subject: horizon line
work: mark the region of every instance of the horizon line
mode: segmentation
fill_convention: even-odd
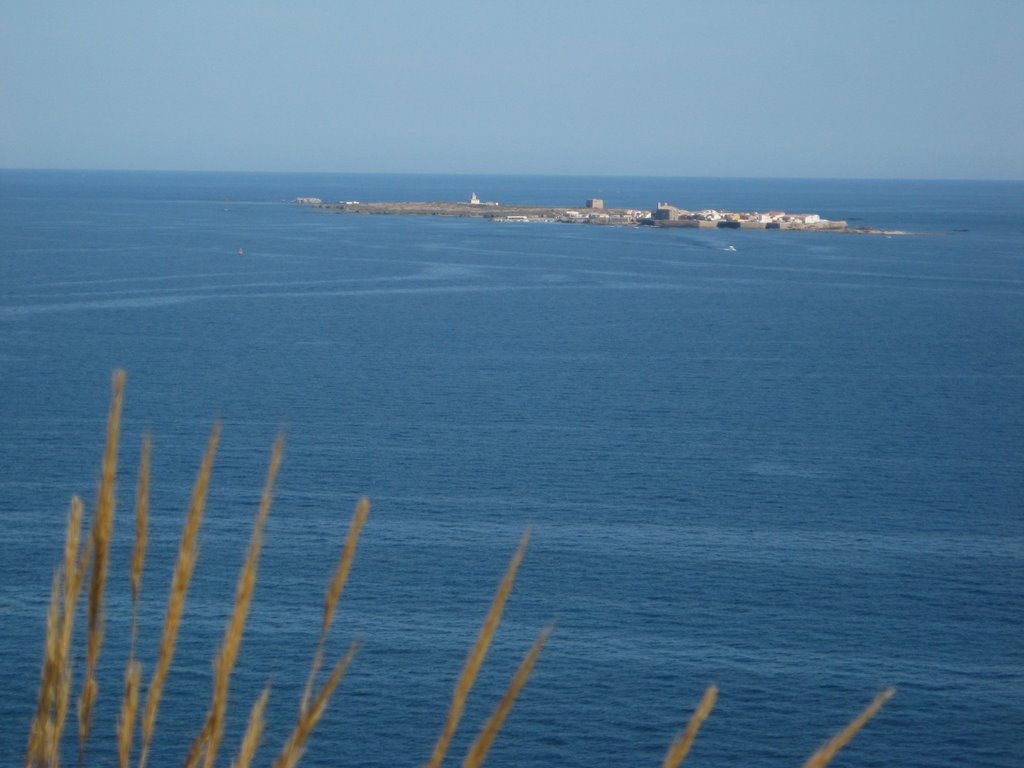
[[[436,176],[556,178],[581,178],[682,179],[786,180],[799,181],[872,181],[895,182],[955,182],[1022,183],[1024,178],[941,177],[827,176],[783,176],[759,175],[747,176],[730,174],[716,175],[639,174],[607,173],[474,172],[466,171],[366,171],[254,170],[140,168],[58,167],[32,167],[0,166],[0,172],[81,173],[170,174],[277,175],[362,176]]]

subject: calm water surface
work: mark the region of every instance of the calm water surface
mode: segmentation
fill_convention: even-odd
[[[0,763],[20,761],[33,708],[51,573],[59,557],[68,498],[78,492],[92,508],[112,368],[128,369],[119,516],[110,575],[100,701],[89,751],[97,764],[114,764],[113,731],[128,637],[127,570],[138,446],[147,429],[154,434],[151,544],[144,576],[139,648],[149,679],[179,530],[203,444],[215,417],[223,426],[195,578],[156,733],[153,765],[179,765],[206,712],[212,656],[222,633],[274,434],[285,425],[287,446],[232,702],[223,764],[234,754],[250,703],[270,680],[265,763],[290,729],[319,626],[322,597],[355,501],[363,493],[374,503],[329,645],[335,657],[357,636],[362,647],[309,746],[308,766],[422,764],[440,730],[452,686],[518,536],[532,525],[532,539],[503,622],[452,749],[456,765],[537,632],[553,619],[555,631],[491,754],[490,766],[655,765],[709,682],[722,693],[689,758],[697,765],[797,765],[884,686],[899,693],[835,763],[848,766],[1018,766],[1024,763],[1024,397],[1024,184],[585,178],[0,172],[0,521]],[[476,191],[484,200],[569,205],[597,195],[609,205],[787,209],[934,235],[900,238],[777,232],[663,231],[426,218],[344,217],[286,204],[297,195],[360,200],[461,199]]]

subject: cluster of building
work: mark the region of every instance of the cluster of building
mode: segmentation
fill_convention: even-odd
[[[677,208],[667,203],[658,203],[650,218],[652,222],[664,225],[734,228],[775,229],[804,228],[841,228],[846,226],[846,222],[823,220],[819,214],[810,213],[792,214],[784,211],[752,212],[734,212],[721,210],[707,209],[692,211]]]
[[[581,223],[612,224],[637,224],[651,217],[651,212],[647,210],[621,209],[608,210],[610,211],[596,210],[567,210],[559,217],[559,221],[565,221]]]
[[[576,223],[628,225],[644,224],[656,226],[714,228],[769,229],[834,229],[846,227],[846,223],[824,220],[820,215],[811,213],[791,214],[784,211],[752,212],[735,212],[711,209],[692,211],[681,209],[666,203],[658,203],[654,210],[619,209],[606,209],[602,199],[593,198],[587,200],[584,207],[558,210],[536,208],[530,212],[519,208],[507,215],[492,217],[497,220],[522,222],[535,221],[554,221]],[[479,204],[474,193],[469,204]]]
[[[846,227],[846,222],[827,221],[818,214],[809,213],[793,214],[778,210],[763,212],[735,212],[723,210],[707,209],[692,211],[678,208],[667,203],[658,203],[654,210],[619,209],[606,209],[602,199],[592,198],[585,201],[585,207],[561,210],[537,209],[531,211],[517,210],[506,215],[491,217],[496,220],[513,222],[550,221],[577,223],[626,225],[646,224],[660,226],[715,228],[770,229],[833,229]],[[467,202],[472,205],[483,205],[474,193]]]

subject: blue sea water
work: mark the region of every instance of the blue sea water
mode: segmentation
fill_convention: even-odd
[[[284,425],[287,444],[231,702],[223,764],[235,753],[249,707],[268,680],[272,686],[261,763],[269,763],[293,723],[319,626],[323,595],[357,498],[365,493],[373,505],[328,646],[333,659],[356,637],[361,647],[309,745],[304,764],[382,766],[424,763],[441,728],[454,682],[519,535],[530,527],[531,541],[496,638],[453,744],[451,765],[460,759],[536,634],[553,619],[555,630],[490,755],[491,766],[655,765],[709,683],[721,692],[688,760],[697,766],[797,765],[884,687],[899,692],[834,763],[841,766],[1020,766],[1024,760],[1024,183],[444,176],[203,174],[0,171],[0,178],[0,764],[20,762],[35,701],[51,573],[60,558],[68,499],[78,493],[92,510],[113,368],[127,368],[118,516],[109,579],[98,707],[88,763],[114,765],[114,731],[130,623],[127,571],[139,443],[153,433],[152,521],[140,612],[139,654],[150,678],[179,531],[206,436],[215,418],[223,425],[192,590],[156,730],[152,765],[179,765],[208,707],[212,660],[229,610],[274,435]],[[807,210],[860,225],[929,233],[912,237],[506,224],[466,219],[340,216],[289,204],[299,194],[332,200],[463,199],[475,191],[485,200],[558,205],[599,196],[609,205]]]

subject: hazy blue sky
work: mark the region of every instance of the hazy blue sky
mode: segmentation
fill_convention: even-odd
[[[663,2],[489,0],[226,2],[17,2],[0,0],[0,167],[320,171],[1024,179],[1024,0],[814,0]]]

